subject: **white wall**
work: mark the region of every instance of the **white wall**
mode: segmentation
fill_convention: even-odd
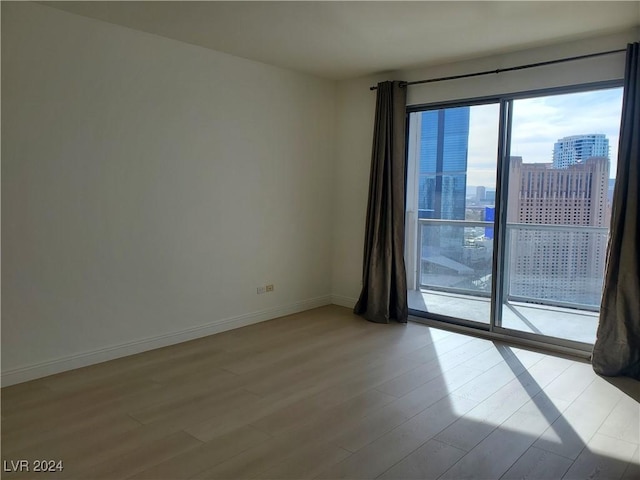
[[[331,290],[331,218],[336,90],[334,83],[75,15],[37,4],[2,3],[2,364],[4,385],[329,303]],[[257,296],[256,286],[274,283],[274,293]]]
[[[402,80],[409,81],[470,73],[623,48],[630,42],[640,40],[640,31],[633,29],[619,34],[596,37],[578,42],[567,43],[429,68],[408,70],[341,82],[338,87],[337,155],[335,191],[332,288],[334,302],[346,306],[353,306],[359,294],[361,285],[363,245],[375,106],[375,93],[369,90],[370,86],[384,80]],[[408,106],[463,99],[608,80],[621,79],[624,74],[624,53],[614,55],[495,75],[413,86],[408,89]]]

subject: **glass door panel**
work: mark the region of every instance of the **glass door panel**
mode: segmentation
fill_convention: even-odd
[[[622,88],[609,89],[513,100],[508,182],[507,213],[504,244],[503,295],[499,328],[590,344],[595,340],[603,279],[615,170],[621,110]]]
[[[414,112],[410,114],[409,123],[407,205],[407,231],[406,260],[409,286],[408,297],[410,310],[452,319],[489,324],[491,315],[493,244],[499,112],[499,102]]]

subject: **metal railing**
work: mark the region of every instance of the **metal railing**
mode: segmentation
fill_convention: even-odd
[[[507,223],[505,233],[505,259],[504,266],[505,300],[594,311],[599,309],[599,292],[602,282],[608,228],[587,226]],[[425,289],[484,297],[491,297],[491,261],[493,253],[493,234],[494,222],[455,220],[419,219],[417,235],[417,285]],[[528,262],[539,260],[536,267],[544,273],[545,264],[549,271],[545,275],[523,273],[523,264],[527,256],[524,250],[528,250]],[[478,269],[468,263],[468,255],[475,248],[487,248],[485,261],[477,261]],[[564,281],[551,273],[559,270],[572,271],[579,267],[584,270],[583,275],[575,275]],[[429,238],[425,243],[425,228],[439,228],[439,235],[431,234],[437,245],[429,245]],[[562,255],[566,254],[575,259],[578,254],[580,251],[581,259],[578,266],[568,263]],[[428,265],[432,271],[452,270],[452,274],[437,274],[424,272]],[[564,287],[566,296],[558,295],[553,299],[555,293],[561,292]],[[586,291],[580,291],[580,282],[584,283]],[[537,290],[542,291],[550,292],[545,295],[536,294]],[[441,227],[450,227],[443,236]],[[445,279],[454,284],[434,281]],[[586,252],[591,252],[590,258],[585,258]],[[559,260],[557,265],[553,263],[555,256]],[[527,276],[533,284],[527,286]],[[589,301],[589,291],[593,299]]]
[[[423,263],[429,259],[425,257],[423,250],[423,226],[449,227],[466,228],[494,228],[494,222],[479,221],[449,220],[418,219],[418,237],[417,241],[418,249],[418,255],[416,255],[417,265],[417,284],[422,288],[427,288],[432,290],[455,293],[479,296],[486,297],[490,297],[491,293],[490,290],[485,291],[457,286],[445,286],[434,284],[430,284],[423,282]],[[461,246],[463,248],[464,242]]]

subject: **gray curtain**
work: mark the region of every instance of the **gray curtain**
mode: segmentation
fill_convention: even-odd
[[[616,181],[614,192],[605,278],[598,330],[592,357],[592,366],[597,373],[610,376],[623,375],[640,379],[640,231],[638,206],[640,195],[640,96],[639,85],[640,81],[639,42],[627,46],[623,104]]]
[[[364,251],[362,292],[353,311],[370,321],[380,323],[388,323],[391,319],[405,323],[408,316],[406,274],[404,261],[405,167],[406,87],[400,87],[399,82],[383,82],[378,84],[369,190]]]

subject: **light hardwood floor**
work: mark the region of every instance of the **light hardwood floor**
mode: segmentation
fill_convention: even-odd
[[[65,470],[55,473],[3,472],[2,478],[147,479],[334,478],[433,479],[562,479],[640,478],[640,383],[629,379],[603,379],[594,374],[589,364],[412,323],[383,325],[369,323],[342,307],[330,306],[2,389],[2,470],[11,470],[16,461],[61,460]]]

